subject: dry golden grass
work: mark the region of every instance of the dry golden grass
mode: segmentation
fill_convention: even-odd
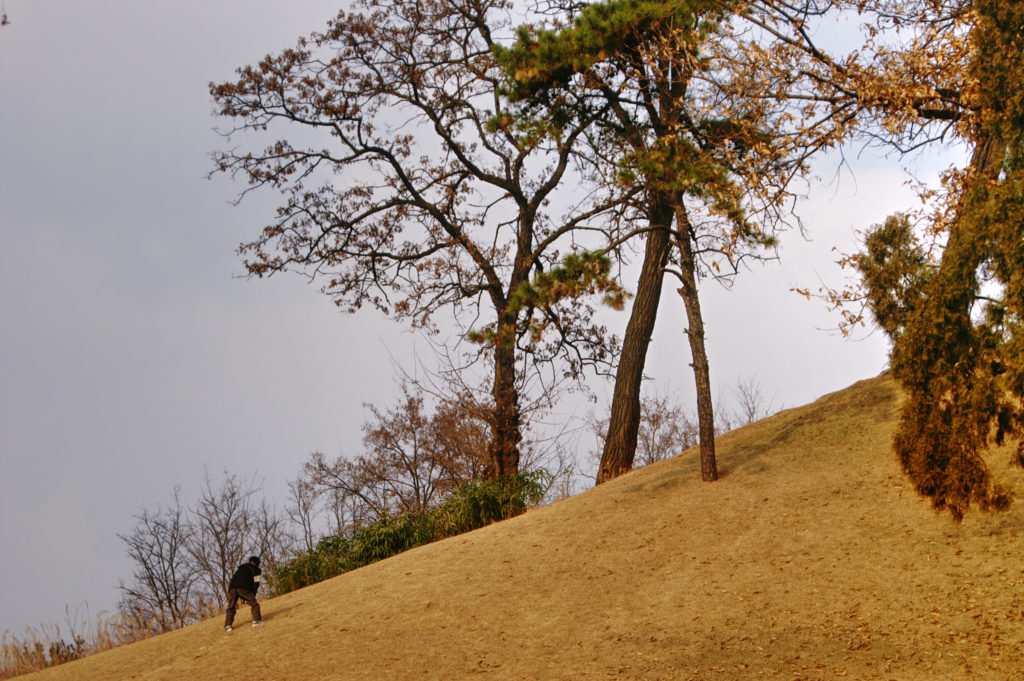
[[[481,676],[508,680],[631,679],[1018,679],[1024,667],[1024,573],[1022,569],[1024,500],[1002,515],[970,513],[962,526],[935,512],[907,486],[889,449],[898,398],[894,382],[878,377],[722,437],[719,446],[721,481],[701,484],[696,452],[689,452],[513,520],[435,544],[264,603],[266,627],[251,629],[244,609],[233,634],[222,633],[220,618],[45,671],[25,679],[209,680],[262,679],[453,680]],[[1022,473],[1000,469],[999,475],[1024,492]]]

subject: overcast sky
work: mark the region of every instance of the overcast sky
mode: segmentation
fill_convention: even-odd
[[[268,497],[283,503],[285,485],[312,451],[357,453],[366,401],[387,405],[394,393],[392,356],[407,357],[416,339],[370,312],[346,316],[298,276],[246,281],[234,248],[271,217],[272,196],[230,205],[240,187],[223,177],[207,180],[210,152],[222,146],[207,85],[323,26],[339,5],[335,1],[197,0],[3,0],[11,24],[0,29],[0,550],[0,632],[64,619],[65,605],[95,613],[116,608],[118,579],[129,579],[132,568],[115,533],[131,530],[134,512],[167,503],[176,484],[187,502],[194,498],[207,468],[214,476],[225,470],[264,480]],[[855,231],[912,202],[900,169],[865,154],[840,182],[816,186],[803,210],[813,241],[789,233],[783,240],[782,261],[743,275],[730,292],[710,286],[703,295],[715,393],[726,403],[737,380],[755,377],[776,407],[795,407],[883,370],[887,345],[878,334],[853,343],[821,330],[837,324],[821,307],[787,291],[791,287],[841,283],[831,248],[852,249]],[[669,292],[663,305],[647,367],[658,386],[690,400],[693,393],[680,299]],[[620,334],[627,314],[610,317]],[[832,160],[821,167],[830,180]]]

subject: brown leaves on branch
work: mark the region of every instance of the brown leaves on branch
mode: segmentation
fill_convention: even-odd
[[[401,399],[395,407],[385,410],[367,404],[373,419],[364,425],[364,454],[352,459],[342,456],[331,462],[322,454],[314,454],[305,466],[306,479],[316,488],[334,490],[355,501],[359,509],[351,520],[357,525],[404,513],[422,513],[437,506],[444,497],[458,486],[482,476],[487,463],[488,427],[485,414],[479,413],[468,398],[456,402],[439,405],[432,413],[428,410],[423,394],[412,391],[411,386],[404,385]]]
[[[836,69],[835,90],[864,104],[866,132],[903,153],[940,141],[953,141],[971,150],[969,162],[944,172],[941,186],[921,195],[930,205],[924,228],[916,235],[905,218],[895,216],[868,233],[865,252],[841,261],[861,272],[862,283],[841,291],[826,291],[825,297],[836,307],[855,301],[868,305],[880,326],[893,338],[892,369],[908,394],[895,444],[896,454],[918,491],[960,520],[969,507],[1005,509],[1010,500],[990,475],[985,455],[989,446],[1020,435],[1024,424],[1024,370],[1020,350],[1024,337],[1024,290],[1018,282],[1024,280],[1024,202],[1020,201],[1024,152],[1024,96],[1017,85],[1022,77],[1019,56],[1024,28],[1024,3],[985,1],[892,2],[862,3],[860,9],[877,20],[862,51]],[[847,323],[863,316],[845,309]]]

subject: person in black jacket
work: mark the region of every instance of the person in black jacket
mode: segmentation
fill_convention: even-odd
[[[260,605],[256,599],[256,595],[260,582],[261,571],[259,567],[260,560],[258,556],[251,556],[247,563],[240,565],[235,572],[228,586],[225,626],[225,632],[231,632],[238,601],[241,600],[250,606],[253,627],[257,627],[262,625]]]

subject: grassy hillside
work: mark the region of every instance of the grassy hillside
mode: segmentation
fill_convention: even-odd
[[[719,446],[721,481],[701,484],[695,451],[629,474],[598,488],[506,522],[422,548],[265,603],[263,629],[249,629],[247,608],[240,611],[235,633],[222,633],[220,618],[33,675],[26,679],[312,680],[316,679],[403,680],[487,678],[517,680],[592,679],[1016,679],[1024,666],[1024,577],[1023,498],[1005,515],[970,514],[959,527],[915,495],[901,475],[889,447],[899,397],[894,382],[878,377],[722,437]],[[1024,496],[1024,475],[1000,465],[1009,456],[997,452],[994,467]]]

